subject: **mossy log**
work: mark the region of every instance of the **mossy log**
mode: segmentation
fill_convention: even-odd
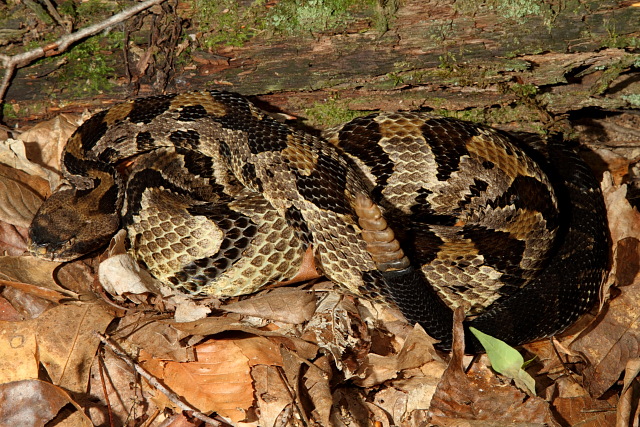
[[[380,0],[374,4],[358,2],[346,9],[343,23],[321,31],[299,28],[286,31],[254,31],[241,47],[219,44],[208,51],[196,50],[184,56],[181,64],[163,72],[173,74],[167,90],[178,91],[205,88],[221,88],[255,96],[283,111],[308,119],[311,125],[327,126],[348,118],[354,110],[431,109],[472,119],[496,123],[527,122],[549,123],[553,117],[588,108],[607,109],[633,108],[640,106],[640,54],[640,9],[637,2],[604,0],[560,0],[546,1],[464,0],[436,1],[408,0],[397,3]],[[7,95],[8,106],[16,106],[32,118],[45,117],[61,110],[78,110],[90,106],[109,104],[132,94],[121,65],[124,61],[116,60],[113,89],[92,97],[72,96],[63,90],[57,94],[56,72],[48,75],[44,65],[36,65],[20,70]],[[157,92],[152,75],[139,88],[139,96]],[[103,43],[103,50],[116,57],[123,54]],[[129,53],[129,60],[134,66],[145,56]],[[256,7],[252,2],[238,2],[240,8]],[[238,28],[249,26],[250,22],[236,22]],[[55,93],[57,101],[45,93]],[[87,68],[93,58],[87,57]],[[45,75],[34,80],[33,75]],[[84,85],[83,80],[72,85]]]

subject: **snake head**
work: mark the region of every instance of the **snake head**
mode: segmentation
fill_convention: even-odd
[[[42,204],[32,222],[28,232],[28,251],[34,256],[55,261],[71,261],[107,244],[120,226],[117,204],[114,200],[109,203],[105,198],[106,194],[102,193],[98,198],[95,189],[88,192],[71,189],[56,192]]]

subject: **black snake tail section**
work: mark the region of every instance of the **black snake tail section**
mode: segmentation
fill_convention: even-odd
[[[606,212],[598,183],[589,168],[579,156],[561,141],[550,141],[547,148],[552,169],[549,173],[561,204],[560,211],[565,213],[557,248],[548,265],[535,280],[516,294],[502,302],[495,304],[486,312],[470,322],[470,326],[515,345],[556,334],[564,330],[591,308],[598,298],[599,290],[604,278],[608,264],[608,231],[606,223]]]

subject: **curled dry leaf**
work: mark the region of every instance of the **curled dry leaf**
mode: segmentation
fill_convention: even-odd
[[[4,167],[0,164],[0,222],[3,222],[24,228],[28,228],[35,214],[42,203],[43,199],[42,195],[28,185],[29,180],[25,174],[17,170]],[[36,181],[32,179],[29,181]]]
[[[300,324],[311,319],[316,309],[316,300],[314,292],[292,288],[278,288],[269,292],[246,299],[238,302],[227,304],[222,308],[227,311],[250,316],[255,316],[271,320],[294,324]]]
[[[54,279],[54,271],[59,267],[60,263],[46,261],[32,257],[20,256],[2,256],[0,260],[0,282],[7,287],[4,292],[7,299],[11,299],[14,306],[27,318],[34,318],[50,306],[47,301],[58,302],[66,298],[76,299],[78,295],[74,292],[59,286]],[[11,290],[19,292],[14,294]]]
[[[49,169],[54,170],[60,170],[60,161],[63,149],[68,139],[79,125],[83,122],[79,115],[69,114],[61,114],[50,120],[39,123],[21,134],[18,139],[24,143],[25,147],[25,156],[38,164],[45,166]]]
[[[370,353],[363,367],[366,375],[363,379],[357,379],[353,381],[366,389],[373,389],[369,394],[373,399],[373,403],[368,406],[374,405],[385,412],[393,415],[392,419],[401,425],[409,420],[426,419],[426,411],[429,407],[437,386],[446,368],[446,363],[442,360],[433,347],[434,340],[429,337],[420,326],[416,325],[405,338],[403,345],[397,353],[383,356]]]
[[[60,265],[60,263],[47,261],[31,257],[11,256],[0,257],[0,278],[9,281],[25,283],[61,292],[65,292],[66,290],[57,285],[54,280],[54,272]]]
[[[342,295],[334,293],[328,293],[319,303],[315,315],[307,325],[303,333],[302,338],[315,343],[333,354],[338,369],[342,370],[347,379],[359,375],[360,366],[368,353],[371,344],[367,326],[360,314],[352,297]]]
[[[177,362],[185,362],[194,360],[193,349],[182,341],[191,335],[176,328],[170,323],[166,323],[162,321],[166,316],[152,315],[141,312],[126,316],[121,319],[116,332],[113,336],[116,340],[142,348],[159,359],[170,360]]]
[[[354,379],[354,383],[362,387],[371,387],[382,384],[386,381],[397,378],[402,375],[403,371],[407,371],[413,369],[419,369],[432,362],[441,368],[430,371],[436,375],[435,382],[436,384],[445,368],[445,364],[435,350],[433,345],[436,341],[427,335],[421,326],[416,325],[406,337],[401,349],[397,354],[385,355],[384,356],[373,353],[369,353],[361,368],[362,374],[361,378]]]
[[[26,149],[23,142],[18,140],[8,139],[0,143],[0,164],[6,165],[11,168],[24,172],[29,175],[35,177],[45,180],[48,184],[50,189],[56,188],[60,183],[60,175],[57,173],[43,166],[28,159],[26,153]]]
[[[640,384],[637,380],[637,377],[640,372],[640,359],[636,357],[627,361],[625,369],[624,383],[617,409],[617,425],[622,426],[637,425],[638,416],[640,409],[640,402],[637,396],[640,391]]]
[[[306,393],[312,404],[312,415],[315,421],[320,425],[330,425],[330,419],[333,402],[330,380],[332,379],[332,373],[331,362],[327,356],[323,356],[314,361],[314,362],[305,373],[303,379],[303,383]]]
[[[105,260],[101,262],[98,268],[98,275],[100,282],[105,290],[112,295],[152,293],[161,294],[166,287],[162,285],[126,253],[125,244],[127,234],[125,230],[120,230],[111,240],[109,248],[107,252],[108,256]]]

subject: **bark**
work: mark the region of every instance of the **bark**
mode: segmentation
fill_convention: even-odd
[[[221,88],[259,97],[272,106],[292,114],[309,118],[312,125],[326,125],[352,110],[431,108],[440,111],[458,111],[461,117],[494,123],[537,122],[549,127],[553,117],[591,108],[614,110],[639,105],[640,84],[637,70],[640,65],[640,7],[632,1],[549,0],[532,2],[489,0],[483,1],[407,0],[396,6],[390,1],[377,8],[378,27],[367,16],[351,20],[341,31],[285,35],[265,32],[254,37],[241,48],[220,48],[215,52],[194,51],[183,69],[177,69],[168,89],[178,91],[202,88]],[[10,104],[27,105],[44,101],[42,86],[55,85],[55,79],[42,78],[35,81],[28,76],[35,68],[28,68],[18,73],[6,97]],[[63,109],[70,110],[107,104],[132,95],[123,78],[112,93],[89,99],[76,99]],[[31,118],[43,117],[59,110],[59,106],[45,107]],[[152,84],[140,86],[140,95],[156,92]]]

